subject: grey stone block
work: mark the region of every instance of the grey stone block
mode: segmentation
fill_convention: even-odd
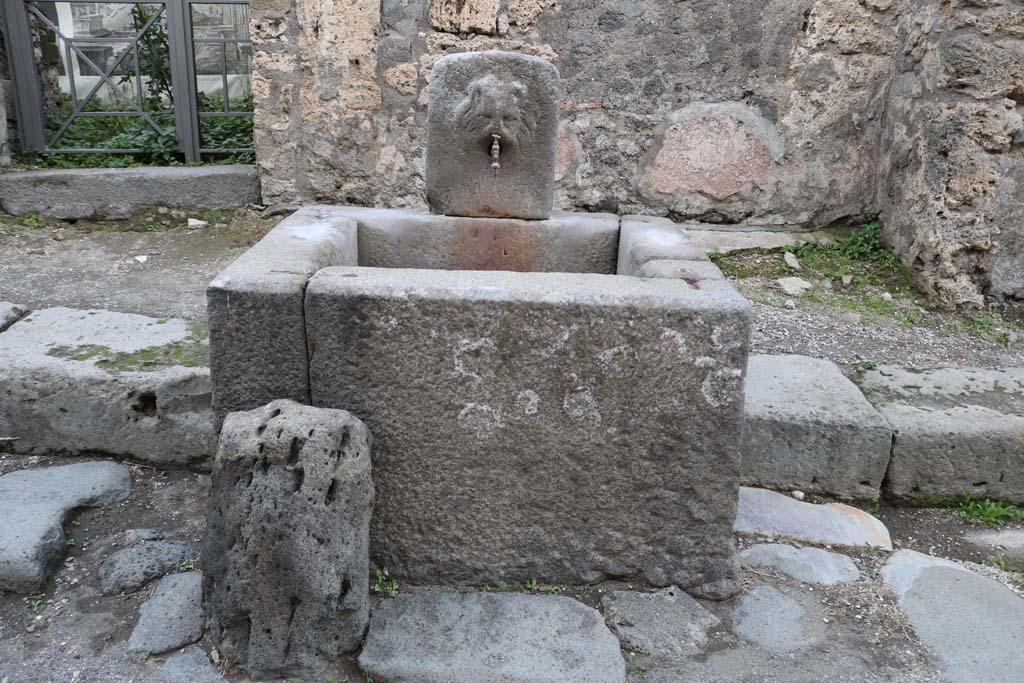
[[[369,267],[396,268],[427,268],[449,270],[505,270],[533,272],[578,272],[615,273],[619,234],[619,218],[609,214],[556,213],[548,220],[524,220],[441,216],[413,210],[376,209],[357,207],[330,207],[335,215],[353,219],[358,222],[359,265]]]
[[[157,585],[152,596],[140,608],[139,619],[129,638],[127,647],[129,652],[137,653],[160,654],[197,642],[203,636],[202,573],[197,570],[165,577]]]
[[[805,503],[772,491],[745,487],[740,487],[738,509],[735,526],[736,532],[759,537],[788,539],[823,545],[836,545],[854,547],[873,546],[892,551],[892,543],[888,530],[881,522],[864,511],[841,503],[823,504]]]
[[[1021,644],[1024,640],[1024,599],[997,581],[974,573],[958,564],[909,550],[900,550],[893,555],[882,569],[883,580],[899,598],[899,605],[920,641],[937,656],[944,674],[953,683],[1018,683],[1021,679]]]
[[[821,635],[820,618],[816,619],[801,602],[771,586],[763,585],[755,588],[749,593],[742,596],[737,603],[733,621],[733,631],[741,638],[773,653],[789,653],[815,644]]]
[[[994,530],[975,530],[964,534],[964,543],[975,548],[984,553],[986,557],[999,556],[1010,562],[1024,566],[1024,528],[1009,528]]]
[[[745,411],[747,428],[742,458],[741,481],[746,484],[786,490],[795,490],[863,499],[877,499],[890,457],[893,430],[833,362],[795,355],[762,356],[754,355],[749,359]]]
[[[205,208],[235,208],[260,202],[259,186],[255,167],[244,165],[209,165],[200,166],[20,171],[0,174],[0,203],[5,211],[17,216],[39,213],[65,219],[98,218],[126,218],[139,209],[162,206],[190,209]]]
[[[668,219],[641,215],[628,215],[621,218],[617,270],[617,274],[644,277],[665,277],[656,274],[662,267],[654,266],[642,273],[645,264],[651,261],[683,261],[708,262],[705,250],[690,241],[684,228]]]
[[[303,296],[308,278],[321,268],[333,265],[354,265],[357,261],[356,224],[325,207],[302,208],[285,220],[212,281],[207,290],[207,309],[210,328],[211,374],[213,381],[213,407],[218,423],[229,412],[254,408],[276,399],[286,398],[309,403],[308,372]]]
[[[999,370],[948,368],[919,370],[889,366],[883,366],[865,374],[860,384],[868,398],[889,422],[894,430],[894,445],[886,482],[886,492],[895,498],[923,502],[962,497],[967,494],[980,498],[988,497],[1024,504],[1024,368],[1006,368]]]
[[[506,683],[625,683],[625,665],[615,636],[609,631],[597,611],[567,597],[480,593],[441,593],[430,591],[384,600],[374,609],[365,645],[358,663],[376,681],[383,683],[476,683],[487,681]]]
[[[657,592],[614,591],[602,597],[602,605],[607,623],[620,640],[623,647],[629,651],[657,656],[692,656],[702,651],[708,640],[707,631],[720,624],[720,620],[686,593],[674,586]]]
[[[131,475],[125,466],[109,462],[86,462],[69,465],[30,470],[21,470],[0,476],[0,555],[0,589],[18,592],[33,592],[41,589],[49,575],[59,562],[65,549],[64,521],[74,508],[111,504],[124,500],[131,492]]]
[[[211,664],[205,651],[199,645],[192,645],[169,657],[159,670],[160,679],[162,683],[216,683],[224,679]]]
[[[101,452],[161,464],[201,464],[213,455],[215,439],[210,402],[210,387],[205,326],[182,320],[161,320],[133,314],[54,308],[35,311],[0,335],[0,434],[18,438],[5,446],[14,452],[32,454]]]
[[[29,311],[26,307],[9,302],[0,301],[0,332],[2,332],[26,315]]]
[[[681,281],[596,275],[332,268],[317,273],[307,288],[306,316],[311,354],[310,374],[314,404],[363,414],[375,437],[374,476],[379,495],[374,517],[372,549],[375,561],[412,580],[481,582],[533,577],[553,582],[590,582],[614,575],[658,586],[677,585],[697,595],[724,597],[736,592],[738,570],[732,540],[744,376],[750,328],[748,303],[723,281],[695,291]]]
[[[551,216],[554,188],[555,156],[560,96],[558,70],[548,61],[521,53],[489,51],[448,55],[435,62],[430,75],[426,163],[427,201],[434,211],[445,215],[545,219]],[[493,171],[491,153],[494,135],[500,135],[500,169]]]
[[[153,580],[175,571],[184,563],[199,556],[199,549],[197,545],[183,541],[170,539],[168,540],[143,540],[117,550],[101,561],[98,571],[102,594],[109,595],[134,592]]]
[[[816,548],[803,548],[799,549],[783,544],[758,544],[747,549],[740,553],[741,566],[772,569],[804,583],[828,585],[859,580],[860,573],[852,559],[846,556]]]
[[[373,493],[370,459],[371,435],[363,423],[344,411],[311,408],[284,399],[258,409],[230,414],[224,424],[212,481],[212,492],[202,552],[211,635],[228,667],[241,666],[252,674],[262,676],[318,675],[341,654],[355,649],[361,640],[368,620],[369,530]]]

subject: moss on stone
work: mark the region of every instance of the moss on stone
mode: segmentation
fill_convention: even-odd
[[[188,336],[181,340],[158,346],[147,347],[133,352],[116,352],[105,346],[87,344],[73,347],[65,346],[54,346],[47,352],[50,356],[77,361],[91,361],[98,367],[114,372],[145,371],[176,366],[191,367],[206,367],[209,363],[209,327],[201,323],[191,323]]]

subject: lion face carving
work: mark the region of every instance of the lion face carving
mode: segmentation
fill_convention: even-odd
[[[531,103],[526,86],[518,81],[503,81],[493,74],[488,74],[469,83],[466,96],[455,109],[455,122],[459,129],[465,131],[473,141],[489,145],[493,135],[501,136],[501,146],[515,146],[527,143],[531,140],[537,125],[538,116]]]

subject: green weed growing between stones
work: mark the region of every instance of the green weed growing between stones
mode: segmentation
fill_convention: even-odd
[[[987,499],[975,500],[968,494],[960,504],[956,512],[962,520],[970,523],[988,526],[994,528],[1000,528],[1012,522],[1024,522],[1024,510],[1012,504]]]
[[[384,595],[389,598],[396,598],[399,592],[399,586],[397,580],[391,577],[387,567],[383,567],[375,570],[375,580],[371,587],[371,591],[375,593]]]

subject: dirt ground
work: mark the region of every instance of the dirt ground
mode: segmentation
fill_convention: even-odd
[[[128,221],[80,221],[72,223],[32,217],[18,218],[0,213],[0,301],[9,301],[35,308],[58,306],[92,308],[205,321],[205,288],[215,275],[274,226],[281,217],[263,219],[251,211],[145,212]],[[209,220],[208,228],[189,230],[186,226],[188,217]]]

